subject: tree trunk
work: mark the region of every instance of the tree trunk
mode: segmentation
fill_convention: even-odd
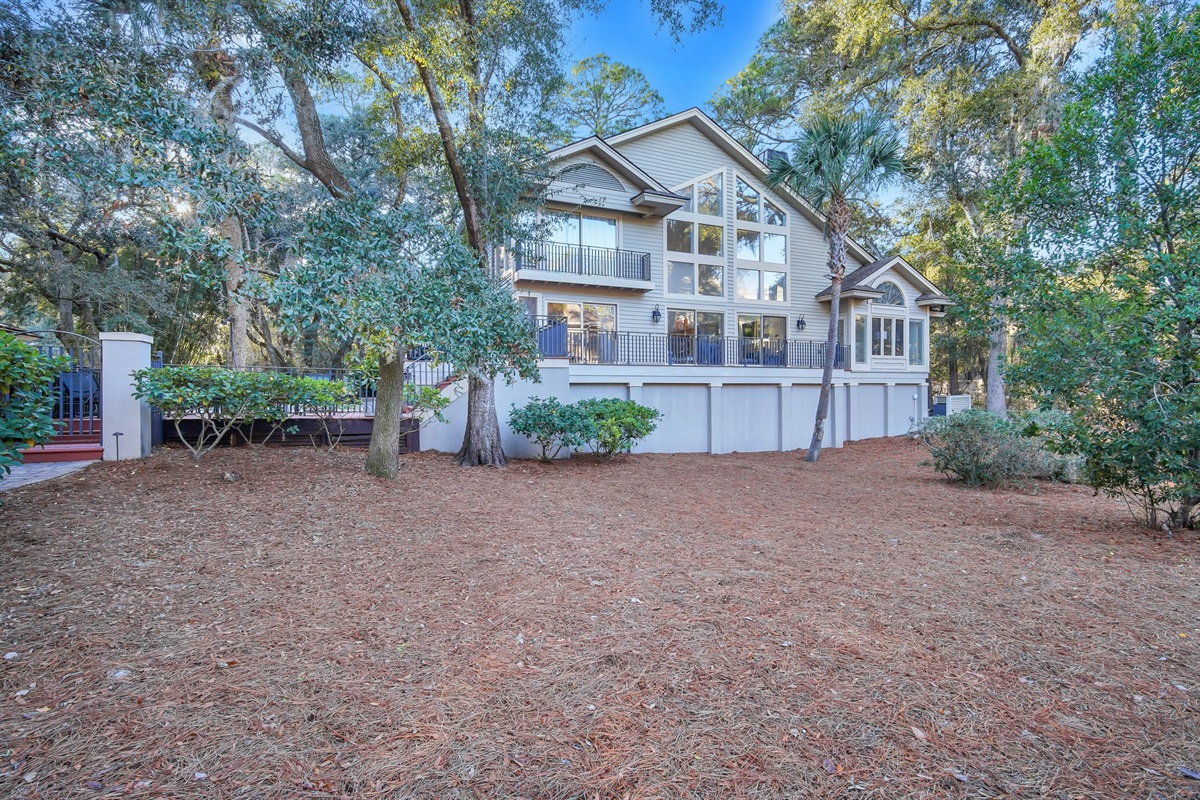
[[[807,462],[817,462],[821,451],[825,424],[829,411],[832,377],[837,351],[837,330],[842,282],[842,275],[837,275],[832,278],[831,309],[822,379],[812,437],[806,456]]]
[[[507,460],[502,447],[500,430],[495,403],[494,379],[472,375],[468,382],[468,396],[467,423],[462,447],[457,457],[462,466],[505,466]]]
[[[830,402],[832,375],[838,351],[838,331],[841,289],[847,261],[847,240],[851,217],[851,209],[845,198],[835,194],[831,199],[828,218],[829,242],[829,264],[831,280],[831,303],[829,325],[827,334],[825,359],[812,439],[805,457],[807,462],[817,462],[820,454]]]
[[[404,404],[404,351],[398,351],[389,361],[380,361],[376,393],[376,406],[365,469],[368,474],[392,480],[398,475],[400,443]]]
[[[232,215],[223,220],[219,229],[221,236],[228,242],[231,249],[225,265],[225,280],[227,313],[230,325],[229,366],[242,367],[248,364],[250,353],[249,326],[250,316],[250,302],[240,295],[240,288],[244,279],[244,269],[241,258],[243,250],[242,227],[239,217]]]
[[[1003,373],[1003,368],[1007,353],[1008,335],[1006,318],[1002,311],[1002,300],[997,296],[991,301],[992,315],[990,329],[986,379],[986,410],[1003,418],[1008,416],[1005,381]]]

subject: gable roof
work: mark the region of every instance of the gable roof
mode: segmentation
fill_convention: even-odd
[[[547,155],[548,160],[555,161],[584,153],[590,153],[621,174],[639,189],[657,194],[674,195],[668,188],[616,150],[604,140],[593,135],[550,151]]]
[[[842,291],[843,296],[856,291],[864,296],[883,293],[873,287],[869,284],[876,276],[890,268],[895,268],[897,272],[923,291],[917,302],[939,302],[946,305],[950,302],[934,284],[899,255],[892,255],[877,260],[845,275],[843,279]],[[828,299],[832,293],[832,284],[817,294],[816,297]]]
[[[770,171],[767,165],[727,132],[697,106],[681,112],[609,137],[603,141],[613,145],[617,145],[638,139],[655,132],[681,124],[690,124],[716,144],[744,168],[762,181]],[[786,199],[810,221],[819,227],[824,228],[827,218],[803,196],[785,186],[779,186],[773,190]],[[872,253],[851,238],[848,243],[850,251],[857,260],[864,262],[872,262]]]

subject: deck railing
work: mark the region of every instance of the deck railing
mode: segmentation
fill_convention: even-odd
[[[360,369],[316,367],[281,367],[257,366],[222,367],[241,371],[277,373],[310,377],[341,382],[352,396],[350,401],[340,405],[334,410],[339,414],[361,414],[372,417],[375,412],[377,385],[377,376],[376,372]],[[409,352],[405,364],[405,384],[418,390],[422,387],[438,387],[453,377],[453,369],[450,364],[438,360],[433,352],[421,348]],[[316,413],[328,413],[329,409],[296,408],[291,409],[291,413],[297,416]]]
[[[567,357],[572,363],[587,364],[641,366],[757,366],[820,369],[825,363],[826,343],[817,341],[686,335],[568,330],[565,319],[560,317],[529,317],[540,353],[544,358]],[[842,368],[847,362],[848,350],[847,346],[838,346],[835,356],[835,367]]]
[[[535,269],[567,275],[610,278],[644,281],[650,281],[650,254],[646,253],[612,248],[565,244],[545,241],[537,241],[520,244],[513,253],[513,266],[518,272],[523,269]]]

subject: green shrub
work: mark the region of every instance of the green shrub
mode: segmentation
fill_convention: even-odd
[[[253,425],[258,421],[266,422],[270,427],[263,444],[277,433],[284,434],[286,421],[296,413],[315,413],[329,434],[328,422],[338,413],[339,407],[355,399],[342,382],[275,372],[238,371],[221,367],[175,366],[141,370],[135,373],[135,396],[145,400],[173,421],[179,438],[197,461],[221,442],[226,435],[235,430],[249,443],[253,437]],[[190,441],[182,434],[181,423],[186,417],[199,421],[199,432]],[[250,422],[250,431],[243,430],[239,425]]]
[[[579,447],[591,440],[594,434],[591,417],[582,412],[579,404],[563,404],[555,397],[544,399],[532,397],[526,405],[519,408],[514,404],[510,413],[509,424],[514,431],[531,439],[541,448],[540,461],[550,462],[566,447]]]
[[[10,473],[13,465],[22,463],[21,449],[42,444],[49,440],[55,433],[52,415],[55,381],[58,371],[67,367],[66,359],[52,358],[41,355],[36,349],[8,333],[0,331],[0,476]]]
[[[605,459],[610,459],[618,453],[629,452],[636,443],[656,430],[656,422],[662,414],[655,409],[643,406],[633,401],[608,398],[583,400],[576,404],[589,422],[591,429],[588,440],[593,450]]]
[[[932,455],[932,466],[952,479],[961,480],[969,486],[999,486],[1021,478],[1053,478],[1063,470],[1059,461],[1046,447],[1044,441],[1036,437],[1026,436],[1021,423],[1003,419],[980,409],[972,409],[946,417],[933,417],[926,420],[918,436]]]

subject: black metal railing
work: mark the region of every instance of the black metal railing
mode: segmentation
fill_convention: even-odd
[[[53,415],[57,435],[98,436],[101,432],[101,348],[99,343],[81,335],[53,333],[68,344],[48,343],[34,345],[42,356],[62,359],[63,365],[56,378],[53,390]]]
[[[539,241],[519,245],[513,253],[513,266],[518,272],[522,269],[535,269],[567,275],[650,281],[650,254],[620,249]]]
[[[568,357],[572,363],[587,364],[641,366],[757,366],[820,369],[825,364],[826,342],[756,338],[568,330],[564,318],[531,318],[542,357]],[[835,367],[842,368],[847,362],[848,346],[838,346],[835,355]]]

